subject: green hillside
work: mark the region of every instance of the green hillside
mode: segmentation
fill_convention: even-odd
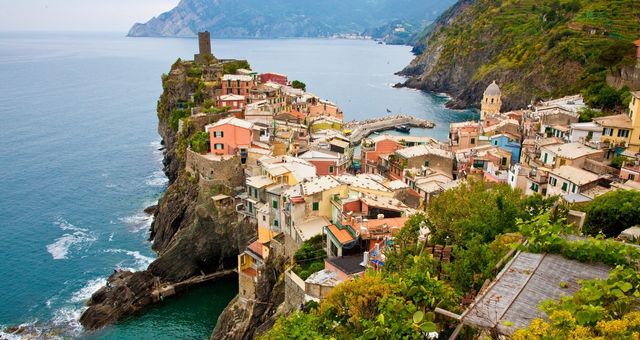
[[[484,88],[493,80],[498,80],[507,96],[506,103],[511,107],[523,105],[533,99],[551,97],[574,93],[590,88],[590,94],[594,96],[607,89],[603,86],[607,72],[635,64],[635,47],[632,42],[640,37],[640,0],[591,1],[581,0],[514,0],[508,1],[478,0],[474,1],[461,1],[443,16],[447,20],[439,20],[422,41],[425,50],[404,73],[414,76],[408,85],[429,90],[447,91],[459,99],[460,104],[473,104],[478,102]],[[451,79],[451,84],[447,84],[446,78]]]

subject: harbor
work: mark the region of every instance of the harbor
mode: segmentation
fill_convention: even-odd
[[[344,125],[345,130],[351,130],[351,134],[349,135],[349,139],[352,144],[357,145],[365,138],[373,133],[390,130],[396,130],[400,131],[399,128],[402,128],[403,132],[408,132],[409,127],[430,129],[436,127],[434,122],[408,115],[395,115],[393,116],[386,116],[381,118],[365,120],[366,121],[355,121],[349,122]]]

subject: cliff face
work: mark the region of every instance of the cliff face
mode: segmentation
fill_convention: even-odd
[[[236,340],[251,339],[261,334],[265,333],[274,325],[276,320],[283,312],[282,308],[285,296],[285,292],[283,275],[284,271],[284,259],[281,257],[275,258],[271,257],[267,261],[263,272],[256,286],[256,301],[242,301],[237,297],[228,305],[220,316],[211,337],[212,340]]]
[[[177,109],[190,99],[198,84],[187,76],[188,70],[194,66],[187,63],[177,62],[169,75],[163,77],[164,91],[158,103],[159,131],[165,146],[165,171],[171,182],[157,207],[151,232],[152,248],[158,252],[158,258],[144,271],[134,273],[128,272],[114,273],[108,280],[108,284],[95,293],[87,303],[89,307],[81,317],[80,321],[87,330],[97,329],[153,304],[152,291],[160,285],[175,283],[197,276],[227,269],[234,269],[237,265],[237,254],[246,247],[247,243],[256,233],[255,226],[239,220],[232,208],[218,210],[211,201],[211,196],[220,193],[229,193],[227,189],[244,183],[244,175],[239,161],[232,160],[223,164],[225,168],[218,171],[225,178],[204,178],[197,173],[186,171],[187,158],[186,149],[190,136],[197,131],[203,131],[204,125],[218,119],[218,115],[210,115],[188,121],[179,132],[174,123]]]
[[[360,33],[366,30],[386,25],[395,20],[402,20],[418,25],[424,20],[432,20],[449,6],[454,0],[434,1],[410,0],[382,0],[374,1],[356,0],[350,1],[334,0],[312,1],[280,0],[182,0],[174,9],[150,20],[143,24],[135,24],[129,32],[129,36],[156,36],[189,37],[196,36],[198,31],[209,30],[215,38],[269,38],[292,37],[325,37],[345,33]]]
[[[435,92],[445,92],[453,96],[452,107],[461,108],[478,105],[487,86],[495,79],[500,85],[503,93],[503,110],[525,107],[533,100],[577,93],[595,84],[604,83],[608,72],[633,62],[633,47],[631,42],[640,35],[640,7],[637,0],[603,1],[587,1],[577,0],[565,3],[548,0],[539,1],[529,0],[510,2],[487,0],[460,0],[429,28],[415,50],[420,54],[400,73],[409,77],[404,86]]]

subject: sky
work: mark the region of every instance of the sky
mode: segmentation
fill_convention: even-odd
[[[0,31],[93,31],[116,32],[127,32],[132,25],[137,22],[146,22],[151,18],[169,10],[176,6],[179,0],[0,0]]]

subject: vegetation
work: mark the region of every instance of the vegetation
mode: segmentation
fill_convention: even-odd
[[[294,255],[294,259],[296,264],[293,268],[293,270],[301,279],[305,280],[312,274],[323,269],[324,269],[324,260],[326,257],[325,247],[326,243],[325,235],[318,235],[304,242],[298,251]]]
[[[610,165],[615,168],[617,169],[621,169],[623,165],[623,163],[630,160],[630,159],[624,156],[620,155],[616,155],[612,160]]]
[[[176,109],[171,112],[171,114],[169,122],[171,127],[174,131],[178,130],[180,118],[181,119],[191,116],[189,110],[183,109]]]
[[[531,99],[555,97],[583,92],[588,105],[607,110],[623,108],[628,97],[627,90],[617,91],[606,84],[607,74],[621,67],[632,66],[635,61],[633,41],[640,37],[640,26],[638,22],[640,8],[635,0],[525,0],[509,1],[479,0],[464,9],[452,22],[436,28],[430,38],[430,43],[421,42],[427,48],[426,55],[441,47],[441,53],[434,70],[436,72],[452,68],[452,61],[469,65],[469,74],[474,80],[465,86],[482,88],[495,79],[500,80],[505,98],[525,106]]]
[[[298,80],[294,80],[293,82],[292,80],[291,86],[296,89],[300,89],[304,91],[306,91],[306,84]]]
[[[210,151],[210,144],[209,133],[203,131],[199,131],[192,136],[190,140],[190,146],[192,151],[202,154],[206,153]]]
[[[624,229],[640,224],[640,192],[623,190],[616,190],[597,197],[589,203],[585,209],[587,214],[587,218],[584,229],[584,233],[595,235],[602,233],[608,237],[617,237]]]
[[[223,72],[226,74],[235,74],[238,69],[244,69],[251,70],[251,67],[247,60],[236,60],[232,61],[223,63]]]

